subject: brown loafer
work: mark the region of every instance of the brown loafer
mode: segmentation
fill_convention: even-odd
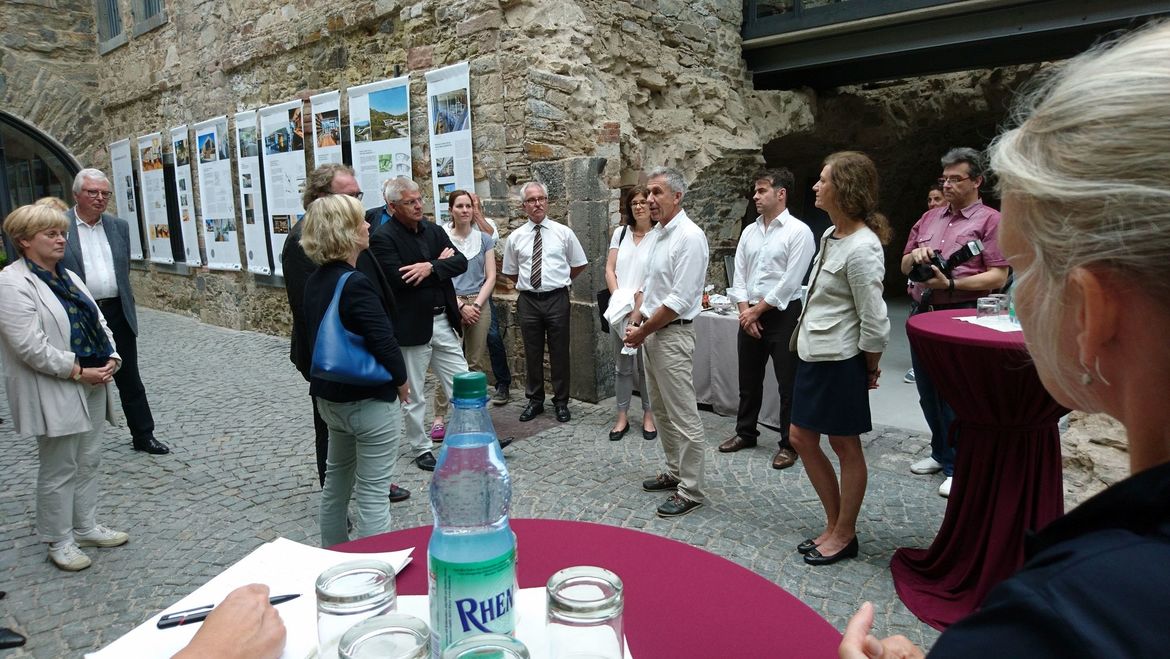
[[[798,459],[798,455],[793,449],[787,448],[780,448],[774,456],[772,463],[772,468],[779,470],[785,469],[794,465]]]
[[[755,447],[758,444],[753,440],[748,440],[736,435],[722,442],[718,447],[719,452],[730,453],[736,452],[742,449]]]

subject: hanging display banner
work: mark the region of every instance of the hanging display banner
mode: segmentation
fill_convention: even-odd
[[[129,138],[109,144],[111,163],[111,178],[116,212],[117,216],[128,222],[130,231],[130,259],[143,260],[143,250],[141,226],[137,211],[133,178],[133,164]]]
[[[368,210],[384,204],[381,186],[385,180],[398,176],[412,177],[409,112],[409,77],[404,76],[347,89],[353,166],[359,184],[364,193],[363,204]]]
[[[474,181],[469,94],[469,70],[467,61],[426,73],[429,132],[430,139],[435,221],[442,223],[449,220],[446,197],[455,189],[473,190]]]
[[[184,249],[184,259],[189,266],[202,266],[203,264],[199,249],[190,157],[190,147],[188,126],[185,125],[171,129],[170,133],[174,155],[175,169],[175,193],[178,203]],[[204,153],[200,149],[198,158],[203,161]],[[212,144],[211,147],[214,151],[216,145]]]
[[[244,242],[247,258],[247,268],[250,272],[268,275],[272,272],[264,220],[266,216],[260,178],[260,157],[261,145],[257,114],[255,109],[235,114],[235,131],[237,143],[237,163],[240,207],[243,225]]]
[[[283,275],[280,257],[287,236],[291,228],[305,213],[300,200],[306,177],[302,101],[298,100],[259,109],[263,149],[264,179],[268,225],[270,232],[275,274]]]
[[[162,133],[153,133],[138,137],[137,143],[139,166],[139,178],[142,190],[143,212],[143,220],[146,230],[149,260],[157,262],[170,264],[174,263],[170,239],[170,228],[168,220],[168,208],[166,198],[162,151]]]
[[[340,104],[340,91],[331,91],[310,97],[310,105],[313,118],[314,153],[314,167],[329,163],[342,163]]]
[[[194,125],[195,141],[199,155],[198,177],[199,187],[199,206],[205,248],[209,269],[239,270],[241,266],[238,241],[238,232],[231,176],[231,167],[228,152],[229,135],[227,117],[222,116]]]

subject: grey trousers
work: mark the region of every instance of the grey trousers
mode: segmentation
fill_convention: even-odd
[[[37,528],[43,542],[52,543],[72,540],[74,529],[83,531],[92,529],[96,524],[96,508],[98,496],[97,476],[101,461],[101,431],[105,421],[107,398],[107,385],[93,387],[82,384],[85,390],[92,431],[56,437],[37,436],[39,464],[37,488]]]

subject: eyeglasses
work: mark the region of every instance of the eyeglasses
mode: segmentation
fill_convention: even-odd
[[[396,204],[407,205],[413,205],[422,206],[422,200],[420,196],[416,198],[408,199],[401,199],[390,203]]]
[[[538,204],[538,203],[542,204],[548,202],[548,197],[543,196],[536,197],[525,199],[525,203],[532,204]]]
[[[638,201],[634,202],[631,202],[630,205],[632,207],[639,207],[648,206],[648,202],[646,201]]]
[[[89,190],[82,190],[82,192],[91,198],[95,199],[100,198],[105,199],[109,199],[112,197],[113,193],[109,191]]]
[[[350,196],[358,200],[360,200],[363,198],[364,192],[360,191],[352,193],[348,193],[348,196]]]
[[[950,176],[940,177],[937,181],[938,185],[942,186],[948,184],[953,185],[972,178],[971,176],[961,176],[954,175]]]

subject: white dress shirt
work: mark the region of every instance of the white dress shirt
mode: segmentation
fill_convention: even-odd
[[[708,244],[705,233],[680,209],[679,213],[664,226],[658,226],[652,232],[658,232],[646,265],[641,314],[648,319],[663,305],[677,313],[680,319],[693,320],[702,311],[702,294],[706,279],[709,256]]]
[[[78,233],[79,243],[81,250],[86,284],[95,299],[118,298],[118,289],[110,245],[105,233],[102,219],[91,226],[78,216],[75,221],[75,229]]]
[[[569,286],[571,282],[570,268],[585,266],[588,262],[582,246],[573,231],[566,226],[546,218],[540,224],[542,247],[541,284],[539,291],[531,286],[532,255],[536,224],[530,220],[510,234],[505,243],[502,271],[505,275],[518,276],[517,289],[521,291],[540,292],[552,291]]]
[[[762,301],[773,307],[784,310],[790,302],[801,298],[801,285],[815,252],[815,240],[810,228],[785,209],[776,217],[765,223],[761,215],[743,231],[738,243],[735,258],[734,285],[726,291],[732,302],[746,302],[753,305]]]

